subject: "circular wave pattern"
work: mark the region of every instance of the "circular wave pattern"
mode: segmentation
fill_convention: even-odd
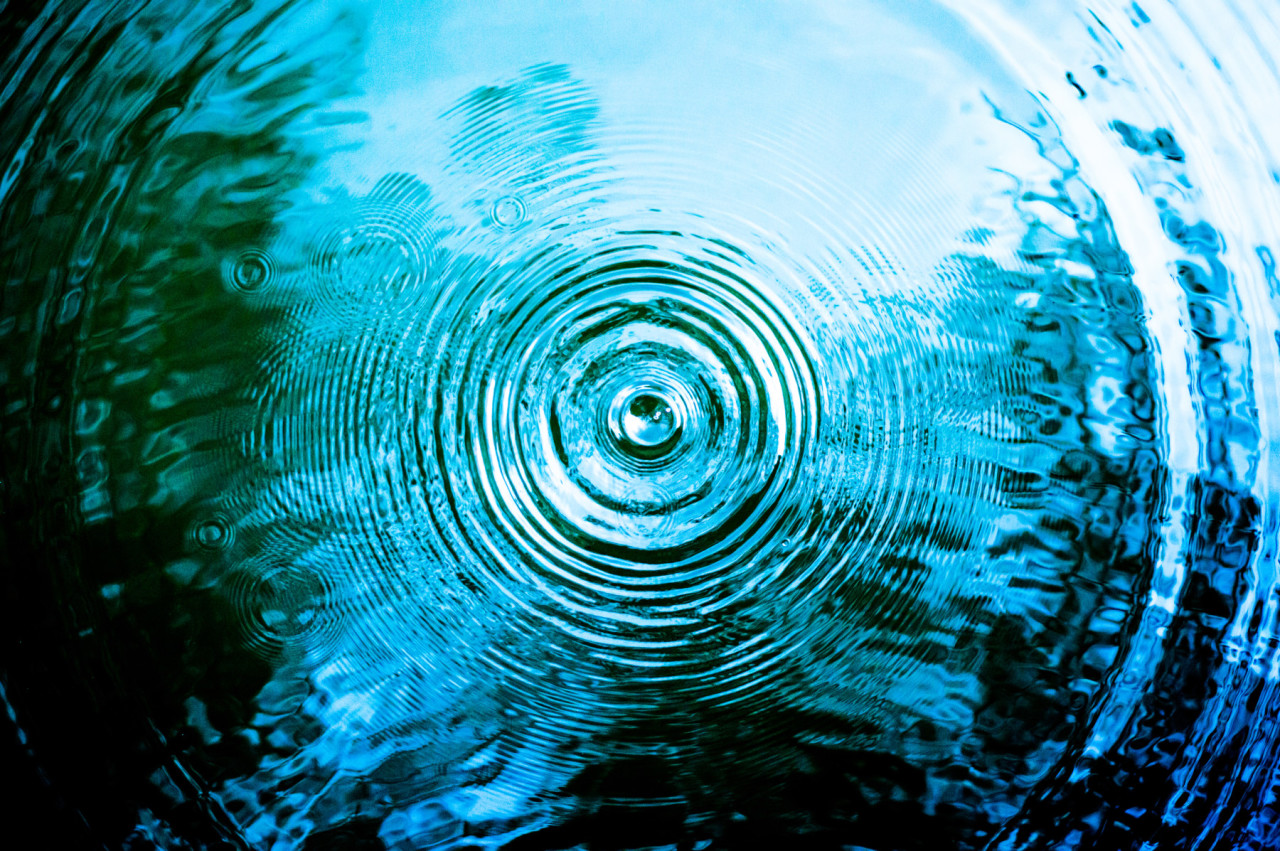
[[[226,581],[227,591],[248,644],[256,652],[272,657],[288,644],[317,644],[326,630],[332,632],[334,621],[331,611],[335,594],[322,574],[295,564],[276,564],[266,566],[250,565],[228,577]]]
[[[393,177],[383,181],[347,215],[341,216],[315,249],[309,263],[307,287],[318,297],[336,306],[346,306],[369,299],[372,293],[388,298],[420,284],[432,262],[430,194],[416,181]]]
[[[821,414],[808,354],[786,318],[777,314],[767,295],[731,270],[686,256],[666,262],[653,251],[618,248],[594,255],[584,265],[530,264],[508,287],[536,296],[465,332],[474,341],[510,341],[461,351],[450,334],[450,354],[460,372],[453,399],[441,402],[434,436],[464,462],[444,472],[449,485],[479,496],[479,510],[466,520],[464,535],[500,584],[508,574],[544,590],[560,614],[540,613],[607,644],[621,623],[650,628],[673,627],[731,602],[723,592],[748,585],[726,574],[747,567],[747,550],[764,562],[787,510],[787,497],[797,493]],[[537,276],[545,285],[529,287],[523,276]]]
[[[216,550],[226,548],[232,545],[234,541],[234,528],[226,517],[219,515],[214,515],[194,526],[191,531],[191,537],[199,547],[210,550]]]
[[[271,256],[260,250],[250,249],[224,264],[224,279],[227,287],[234,291],[245,293],[254,293],[269,289],[277,273]]]
[[[0,236],[6,253],[3,532],[15,556],[2,697],[28,759],[85,815],[59,844],[114,847],[377,848],[1268,848],[1280,843],[1272,815],[1280,750],[1265,721],[1275,713],[1277,485],[1271,464],[1279,405],[1275,148],[1258,104],[1280,90],[1266,58],[1280,22],[1229,3],[1012,4],[950,0],[907,9],[872,1],[721,8],[652,3],[548,10],[203,2],[0,13],[17,40],[0,64],[0,154]]]

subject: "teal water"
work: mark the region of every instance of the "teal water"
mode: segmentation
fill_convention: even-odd
[[[1276,276],[1280,17],[1258,4],[968,2],[743,4],[156,2],[0,8],[6,49],[0,69],[3,398],[4,692],[18,815],[43,817],[51,845],[139,849],[1276,848],[1276,650],[1280,288]]]

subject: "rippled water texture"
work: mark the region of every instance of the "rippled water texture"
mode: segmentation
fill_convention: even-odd
[[[37,824],[49,848],[322,849],[1274,849],[1280,847],[1280,519],[1280,10],[1261,0],[827,2],[673,3],[128,0],[0,8],[0,234],[3,268],[3,703],[8,825]]]

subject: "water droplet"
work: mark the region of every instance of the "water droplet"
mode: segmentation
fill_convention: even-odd
[[[636,454],[657,454],[670,450],[680,435],[682,427],[677,410],[662,396],[648,392],[641,392],[634,395],[624,407],[619,428],[626,449]]]

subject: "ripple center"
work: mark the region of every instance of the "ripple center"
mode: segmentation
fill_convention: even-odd
[[[614,435],[621,449],[629,455],[648,459],[667,454],[676,444],[683,430],[683,423],[679,408],[658,391],[644,389],[627,394],[620,404],[616,406],[617,413],[614,420]]]

